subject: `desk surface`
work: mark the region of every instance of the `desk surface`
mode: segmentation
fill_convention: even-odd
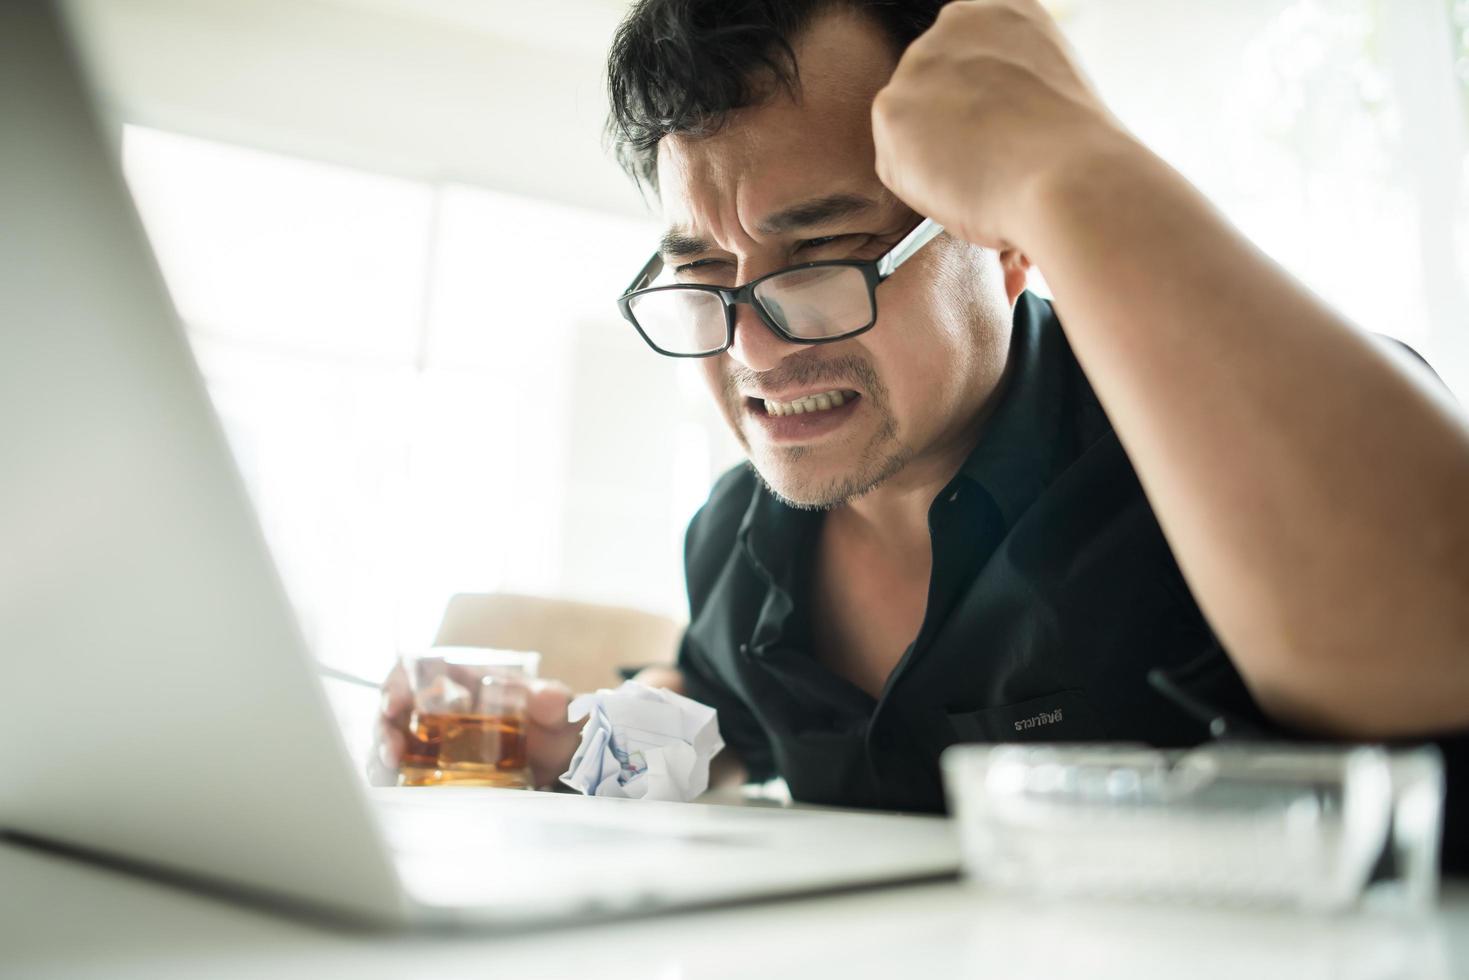
[[[762,977],[945,978],[951,977],[1222,978],[1329,978],[1408,977],[1432,980],[1469,976],[1469,882],[1451,882],[1434,917],[1406,923],[1362,916],[1337,918],[1131,906],[1045,906],[983,894],[957,882],[908,886],[683,914],[636,922],[554,930],[516,937],[358,934],[293,920],[17,845],[0,842],[0,976],[31,977],[337,977],[595,977],[599,980]]]

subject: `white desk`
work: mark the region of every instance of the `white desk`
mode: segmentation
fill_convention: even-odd
[[[0,977],[215,978],[246,977],[416,977],[443,980],[482,975],[504,978],[573,977],[599,980],[764,977],[822,980],[829,977],[921,980],[951,978],[1189,978],[1324,980],[1389,977],[1441,980],[1469,976],[1469,881],[1447,887],[1440,912],[1428,920],[1406,925],[1361,917],[1326,919],[1290,915],[1136,907],[1041,906],[979,894],[956,882],[913,886],[699,912],[635,922],[553,930],[517,937],[359,934],[300,922],[43,852],[0,842]]]

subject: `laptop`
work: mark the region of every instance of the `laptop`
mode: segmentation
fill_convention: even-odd
[[[6,836],[285,910],[306,910],[376,927],[428,924],[515,928],[954,875],[959,855],[949,823],[940,817],[621,800],[507,790],[369,789],[352,763],[115,162],[115,147],[99,124],[64,15],[42,0],[9,0],[0,6],[0,828]]]

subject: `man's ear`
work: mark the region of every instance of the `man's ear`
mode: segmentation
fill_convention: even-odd
[[[1008,302],[1013,308],[1021,292],[1025,289],[1031,264],[1029,258],[1015,248],[1008,248],[1000,250],[999,259],[1004,277]]]

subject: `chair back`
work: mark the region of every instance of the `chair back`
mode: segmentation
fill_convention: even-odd
[[[684,626],[676,620],[647,611],[561,599],[501,593],[455,595],[449,602],[436,639],[436,645],[532,650],[541,653],[540,676],[563,681],[576,693],[620,685],[619,669],[673,663]]]

